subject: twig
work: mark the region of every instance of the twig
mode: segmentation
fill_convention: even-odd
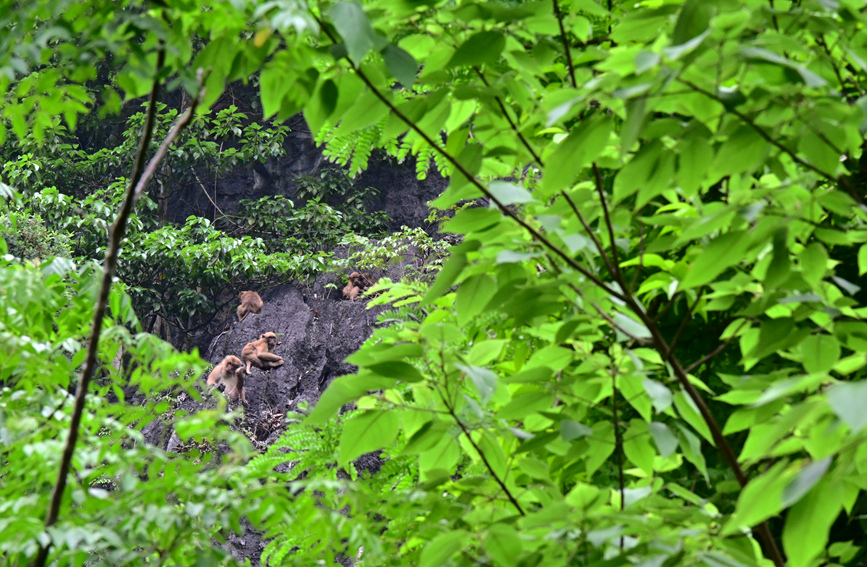
[[[540,167],[544,167],[544,163],[540,157],[535,151],[510,116],[502,100],[499,95],[495,95],[495,99],[502,113],[521,142],[529,152],[535,161]],[[486,87],[490,87],[490,85],[478,67],[474,67],[474,69]]]
[[[616,277],[622,288],[625,290],[624,282],[620,270],[619,261],[613,229],[613,224],[611,221],[606,202],[606,197],[604,191],[600,173],[597,165],[594,161],[592,165],[594,173],[596,189],[599,196],[604,215],[605,223],[607,227],[608,231],[611,249],[612,261],[616,273]]]
[[[624,510],[625,506],[625,497],[623,441],[618,418],[617,393],[616,378],[617,374],[615,368],[612,368],[612,411],[615,441],[615,451],[617,455],[618,465],[618,480],[620,496],[620,511]],[[621,534],[620,541],[620,549],[623,550],[624,540]]]
[[[708,354],[693,363],[686,368],[684,372],[689,373],[696,368],[709,361],[723,351],[734,339],[737,335],[735,334],[742,328],[746,321],[745,319],[733,332],[732,336]]]
[[[565,55],[567,62],[567,66],[571,80],[572,87],[577,89],[577,83],[572,59],[570,49],[563,22],[563,18],[558,1],[559,0],[553,0],[553,7],[559,25],[561,41],[563,45]]]
[[[841,177],[839,179],[813,165],[799,156],[792,150],[788,148],[756,124],[750,117],[735,109],[726,109],[736,116],[749,126],[764,139],[769,143],[790,157],[793,161],[815,173],[830,183],[838,183],[858,204],[863,205],[864,203],[860,196],[851,188],[845,178]],[[682,78],[678,78],[677,80],[693,89],[697,92],[721,104],[723,104],[719,97],[691,82]]]
[[[672,351],[674,350],[681,336],[691,317],[694,310],[703,296],[705,289],[701,289],[697,295],[695,300],[692,304],[688,306],[688,310],[675,333],[669,346]]]
[[[94,313],[93,323],[83,370],[77,387],[66,444],[60,461],[57,480],[53,489],[49,508],[45,522],[46,529],[54,525],[57,521],[79,433],[89,383],[95,372],[100,335],[106,311],[112,282],[116,270],[121,244],[129,217],[137,201],[166,151],[168,145],[187,124],[204,92],[199,93],[187,115],[178,122],[149,164],[144,168],[147,150],[152,134],[156,105],[160,84],[158,78],[165,60],[165,47],[158,52],[156,69],[143,130],[126,195],[111,230],[108,248],[104,262],[102,279]],[[41,546],[33,565],[37,567],[45,567],[51,545],[51,541]]]

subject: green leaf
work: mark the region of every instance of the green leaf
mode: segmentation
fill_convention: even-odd
[[[516,558],[520,556],[522,549],[521,539],[517,530],[508,524],[498,523],[490,526],[484,541],[484,547],[489,556],[493,559],[495,564],[505,567],[513,566]]]
[[[486,274],[478,274],[469,278],[461,284],[456,295],[455,308],[457,312],[459,324],[465,325],[481,312],[497,291],[497,287],[495,282],[491,277]]]
[[[348,53],[354,65],[358,67],[369,51],[373,48],[375,41],[375,34],[360,3],[354,2],[341,1],[334,5],[328,14],[334,22],[335,27],[340,35],[344,39]]]
[[[707,440],[713,444],[713,440],[709,429],[692,399],[681,389],[674,395],[674,404],[678,412],[685,421]]]
[[[750,527],[778,514],[783,509],[782,494],[784,488],[794,475],[792,471],[787,469],[787,462],[781,460],[768,469],[760,476],[750,481],[739,495],[735,514],[730,518],[723,530],[723,535],[730,535],[736,533],[743,527]]]
[[[629,335],[630,338],[649,339],[651,336],[649,329],[641,322],[619,312],[615,311],[612,318],[619,328]]]
[[[782,537],[783,547],[791,567],[805,567],[814,564],[814,559],[826,549],[830,529],[841,511],[844,497],[843,483],[826,477],[822,480],[788,511]]]
[[[445,68],[451,68],[463,66],[478,66],[488,63],[493,63],[497,61],[505,46],[505,38],[501,33],[494,31],[484,31],[475,34],[459,46],[448,62]]]
[[[766,290],[771,291],[785,282],[789,275],[789,256],[787,244],[787,238],[788,232],[787,227],[783,226],[775,230],[773,238],[773,249],[771,261],[764,279],[764,286]]]
[[[413,85],[418,69],[418,64],[414,58],[407,52],[394,44],[390,44],[383,50],[382,54],[388,70],[401,84],[404,88],[409,88]]]
[[[658,422],[651,422],[648,427],[652,437],[659,451],[661,457],[666,458],[676,450],[679,444],[677,437],[674,434],[664,423]]]
[[[497,375],[489,370],[481,367],[464,365],[455,363],[455,367],[463,372],[470,377],[478,392],[482,407],[486,406],[497,387],[498,379]]]
[[[400,455],[407,455],[420,454],[436,447],[447,433],[451,425],[449,422],[437,419],[433,419],[423,424],[411,437],[404,448],[401,451]]]
[[[673,401],[673,396],[670,389],[667,386],[649,378],[643,378],[642,383],[645,390],[650,397],[652,401],[654,408],[657,412],[662,413],[670,407]]]
[[[410,383],[423,381],[424,377],[416,368],[409,363],[402,361],[389,361],[373,364],[369,364],[365,367],[370,371],[380,376]]]
[[[858,258],[859,276],[864,275],[867,271],[867,244],[863,244],[859,249]]]
[[[710,18],[710,7],[706,1],[702,0],[688,0],[684,4],[678,17],[672,36],[672,43],[675,45],[680,45],[701,34],[708,29]]]
[[[835,366],[839,359],[841,354],[841,348],[837,339],[830,335],[819,334],[819,335],[814,334],[809,336],[800,343],[799,348],[802,357],[804,368],[811,373],[825,373],[831,370]]]
[[[623,449],[626,456],[634,465],[641,469],[650,477],[653,473],[653,464],[655,453],[651,445],[651,440],[648,431],[648,426],[646,422],[639,420],[632,420],[629,428],[623,435]]]
[[[509,205],[517,203],[526,203],[534,200],[531,194],[525,189],[517,184],[499,181],[492,181],[489,185],[488,190],[504,205]]]
[[[796,503],[806,494],[811,490],[814,485],[822,479],[830,466],[831,462],[831,458],[827,457],[818,461],[812,462],[805,466],[789,484],[783,489],[782,499],[784,507],[789,507]]]
[[[464,532],[459,530],[443,533],[437,536],[427,544],[421,554],[418,567],[441,567],[448,564],[449,559],[464,547],[468,535]]]
[[[566,419],[561,422],[560,427],[562,439],[568,442],[578,438],[585,437],[593,434],[593,430],[589,427],[578,422]]]
[[[427,293],[420,304],[422,306],[429,304],[446,292],[452,286],[467,264],[466,253],[476,250],[480,246],[480,242],[476,240],[472,240],[459,245],[453,248],[449,257],[433,284],[429,288]]]
[[[590,119],[582,121],[578,127],[564,140],[555,146],[552,153],[545,158],[544,174],[542,178],[542,190],[545,195],[552,195],[571,184],[580,172],[582,168],[591,163],[606,147],[611,134],[613,123],[610,117],[597,115]]]
[[[742,261],[750,244],[750,237],[742,231],[732,231],[718,237],[705,247],[690,266],[685,277],[679,282],[678,289],[683,290],[701,286],[709,283],[726,270]]]
[[[346,466],[350,462],[365,453],[380,449],[392,443],[397,436],[400,422],[398,414],[392,411],[371,410],[355,416],[346,423],[342,430],[340,442],[338,463],[342,466]]]
[[[867,380],[857,382],[845,382],[836,384],[827,391],[828,402],[831,408],[840,419],[849,426],[854,434],[859,433],[867,424],[867,411],[863,411],[867,404]]]
[[[347,403],[354,400],[372,390],[388,388],[394,385],[393,380],[380,378],[368,373],[343,376],[332,381],[320,398],[314,409],[304,422],[310,425],[322,425],[335,415],[340,408]]]
[[[827,266],[829,257],[825,248],[821,243],[813,242],[802,251],[799,258],[801,269],[802,277],[815,288],[824,277],[827,271]]]

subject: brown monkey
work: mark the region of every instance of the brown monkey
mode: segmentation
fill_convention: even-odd
[[[257,292],[253,291],[240,291],[239,298],[241,303],[237,309],[237,313],[240,323],[246,315],[251,312],[256,314],[260,313],[263,306],[263,301]]]
[[[343,297],[353,302],[364,290],[366,281],[365,276],[356,271],[351,273],[348,277],[349,281],[343,290]]]
[[[252,364],[263,369],[268,369],[278,367],[284,364],[283,358],[272,353],[275,346],[280,343],[277,340],[276,334],[272,332],[268,332],[261,335],[259,340],[248,343],[242,350],[242,359],[246,364],[246,370],[249,375]]]
[[[216,386],[221,383],[225,386],[225,395],[232,401],[242,400],[246,403],[247,401],[244,386],[244,377],[245,373],[242,361],[235,356],[229,355],[224,358],[214,369],[208,377],[207,382],[208,386]]]

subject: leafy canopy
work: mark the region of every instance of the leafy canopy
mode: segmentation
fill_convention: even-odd
[[[19,140],[30,128],[39,141],[57,114],[71,127],[97,94],[81,93],[106,49],[113,52],[117,86],[130,98],[147,92],[157,50],[167,44],[165,77],[190,90],[195,67],[209,67],[207,104],[226,82],[257,76],[265,117],[287,118],[298,111],[335,158],[362,169],[373,146],[397,157],[419,155],[426,173],[431,158],[451,175],[449,189],[433,204],[441,209],[484,196],[484,206],[461,209],[443,228],[463,236],[432,286],[398,283],[376,300],[401,302],[405,307],[351,359],[360,373],[334,381],[304,425],[291,426],[291,440],[307,438],[312,454],[301,458],[273,450],[243,470],[290,486],[247,516],[274,539],[265,551],[269,564],[305,564],[342,553],[368,564],[468,565],[607,564],[813,565],[863,563],[863,476],[867,349],[861,277],[867,269],[863,158],[867,45],[862,6],[853,0],[629,2],[585,0],[510,3],[371,0],[308,5],[293,0],[263,4],[167,2],[147,10],[92,5],[85,22],[40,2],[1,12],[16,42],[1,52],[3,116]],[[62,525],[65,532],[96,524],[94,495],[81,494]],[[360,478],[351,463],[364,452],[381,450],[390,458],[380,477]],[[57,557],[84,557],[78,542],[55,535]],[[200,535],[234,527],[232,507],[215,507],[228,515],[223,522],[190,528]],[[283,456],[305,461],[307,472],[270,472]],[[335,413],[350,401],[357,411],[342,416],[338,443],[311,440],[336,438]],[[27,557],[29,549],[0,541],[2,552]],[[94,538],[85,548],[96,557],[108,545]],[[60,29],[40,48],[36,30]],[[110,503],[129,495],[122,489],[107,496]],[[186,547],[169,543],[159,557]],[[177,564],[193,559],[170,553]]]

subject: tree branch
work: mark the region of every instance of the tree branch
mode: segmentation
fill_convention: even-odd
[[[574,269],[611,295],[623,301],[623,295],[610,287],[598,277],[582,266],[574,259],[507,207],[494,195],[462,164],[401,111],[386,97],[375,86],[362,69],[357,67],[349,56],[343,56],[350,64],[353,70],[377,98],[388,107],[391,113],[396,116],[416,133],[431,147],[458,170],[463,175],[504,214],[530,233],[538,242],[561,258]],[[337,40],[321,19],[314,15],[322,30],[334,44],[338,44]]]
[[[681,335],[689,321],[696,306],[697,306],[703,295],[705,289],[702,289],[697,295],[695,300],[692,304],[688,306],[688,310],[677,330],[669,346],[669,348],[673,351],[677,344]]]
[[[709,361],[723,351],[734,339],[737,333],[746,321],[745,319],[733,332],[732,336],[708,354],[693,363],[686,368],[684,372],[689,373],[696,368]]]
[[[729,109],[725,109],[736,116],[751,128],[770,144],[777,148],[791,158],[795,162],[820,176],[828,182],[839,184],[858,204],[864,205],[863,201],[849,185],[845,178],[835,178],[830,174],[822,170],[800,157],[792,150],[788,148],[756,124],[750,117],[739,111],[733,108]],[[717,96],[712,93],[685,79],[677,78],[678,81],[690,87],[697,92],[721,104],[724,104]]]
[[[533,159],[540,167],[544,167],[544,164],[542,160],[529,143],[525,136],[521,132],[517,125],[512,119],[509,114],[502,99],[497,95],[495,95],[495,99],[502,113],[521,142],[531,155]],[[484,84],[490,88],[490,85],[478,67],[474,67],[474,69]]]
[[[67,440],[63,452],[45,523],[46,529],[56,524],[65,490],[78,437],[89,383],[95,373],[100,336],[106,312],[112,281],[115,274],[121,245],[129,217],[138,198],[164,155],[168,145],[189,121],[201,96],[201,90],[187,114],[178,122],[148,166],[144,167],[148,147],[151,139],[160,84],[158,77],[165,61],[165,50],[163,46],[158,53],[156,68],[144,125],[126,195],[111,230],[103,270],[84,367],[76,391]],[[50,539],[48,544],[41,545],[33,565],[37,567],[45,567],[51,545]]]

